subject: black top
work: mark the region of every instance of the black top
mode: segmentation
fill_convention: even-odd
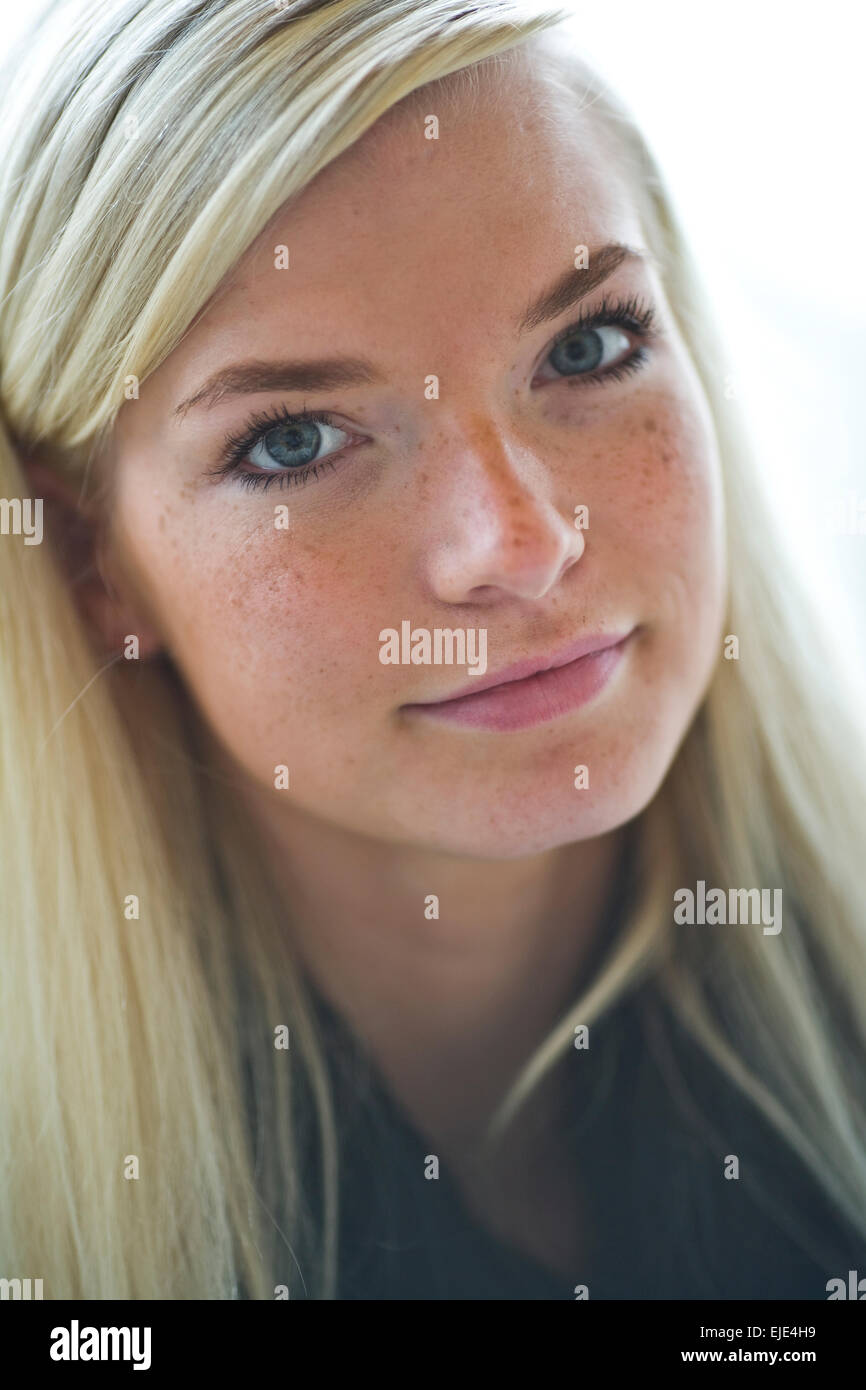
[[[576,1286],[586,1285],[589,1299],[827,1299],[826,1281],[866,1265],[864,1243],[851,1234],[812,1178],[751,1103],[667,1020],[668,1035],[675,1039],[685,1090],[660,1067],[648,1040],[648,1022],[663,1016],[647,987],[630,995],[590,1029],[590,1045],[557,1063],[574,1071],[574,1111],[564,1119],[582,1189],[590,1193],[593,1257],[566,1279],[505,1245],[473,1219],[443,1162],[437,1179],[424,1176],[431,1143],[419,1134],[347,1027],[321,999],[317,1005],[331,1063],[340,1138],[341,1204],[338,1298],[352,1300],[574,1300]],[[739,1159],[739,1178],[725,1177],[728,1155]]]

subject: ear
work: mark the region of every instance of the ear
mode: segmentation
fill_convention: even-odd
[[[131,597],[121,597],[110,580],[104,554],[104,537],[99,510],[93,500],[84,498],[79,484],[65,479],[54,469],[35,459],[24,459],[23,466],[34,498],[43,498],[44,525],[60,565],[68,580],[77,608],[96,646],[108,656],[122,652],[127,638],[134,635],[138,640],[138,656],[144,658],[155,655],[163,645],[159,634]]]

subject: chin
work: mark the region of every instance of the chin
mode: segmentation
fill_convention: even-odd
[[[518,794],[511,800],[498,795],[485,804],[474,804],[469,796],[447,809],[447,819],[427,824],[423,844],[427,849],[462,857],[504,861],[537,855],[568,845],[603,836],[624,826],[647,807],[659,790],[668,766],[654,769],[642,768],[638,777],[625,768],[616,778],[616,789],[574,789],[569,794],[553,796],[548,789],[539,791],[533,804],[533,798]],[[415,818],[416,844],[422,828]]]

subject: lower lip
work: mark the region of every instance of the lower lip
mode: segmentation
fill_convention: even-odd
[[[407,710],[435,719],[471,727],[500,731],[520,730],[551,721],[588,703],[607,685],[621,661],[630,636],[615,645],[582,657],[566,665],[543,671],[522,680],[511,682],[453,700],[436,703],[405,706]]]

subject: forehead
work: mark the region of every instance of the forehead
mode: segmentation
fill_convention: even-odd
[[[328,358],[342,351],[376,359],[389,377],[428,371],[433,360],[459,371],[461,355],[473,363],[513,342],[514,323],[530,301],[574,263],[576,246],[599,247],[610,241],[638,245],[644,240],[638,213],[617,154],[585,91],[573,92],[545,35],[538,41],[412,92],[287,203],[242,256],[149,385],[151,401],[184,399],[209,374],[235,358]],[[437,139],[428,138],[431,116],[438,118]]]
[[[418,90],[392,109],[280,210],[224,283],[225,292],[255,297],[263,266],[272,266],[275,245],[288,246],[293,290],[362,301],[371,285],[380,297],[450,283],[461,288],[493,289],[503,275],[520,271],[520,282],[549,275],[557,260],[570,263],[575,245],[639,239],[639,222],[627,182],[608,135],[580,92],[572,93],[550,46],[534,43]]]

